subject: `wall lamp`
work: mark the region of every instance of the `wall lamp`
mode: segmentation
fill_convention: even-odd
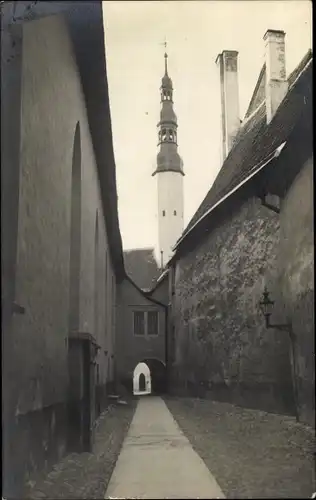
[[[292,377],[293,389],[296,418],[297,422],[299,420],[298,407],[298,395],[295,357],[294,334],[291,322],[283,324],[271,324],[270,320],[275,302],[270,299],[268,291],[266,285],[263,292],[263,297],[259,304],[261,310],[265,318],[265,324],[267,329],[275,329],[288,332],[291,342],[291,356],[292,360],[291,364],[292,368]]]
[[[264,289],[263,295],[263,299],[259,303],[260,308],[265,318],[266,327],[267,329],[272,328],[277,329],[283,331],[288,331],[291,337],[292,335],[293,337],[293,331],[291,322],[289,322],[285,324],[271,324],[270,321],[270,317],[271,317],[275,301],[271,300],[269,296],[269,293],[266,286]]]

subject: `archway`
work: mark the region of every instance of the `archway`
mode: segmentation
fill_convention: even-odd
[[[140,362],[135,368],[133,374],[133,395],[143,395],[151,393],[151,375],[149,367],[146,363]]]
[[[167,390],[167,380],[166,367],[163,362],[159,360],[154,358],[153,358],[143,360],[143,363],[148,366],[151,376],[151,392],[154,394],[164,394]]]

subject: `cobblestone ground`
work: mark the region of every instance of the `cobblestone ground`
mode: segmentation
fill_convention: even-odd
[[[126,405],[110,405],[108,409],[100,415],[97,423],[93,453],[70,454],[63,458],[47,475],[40,478],[35,482],[29,482],[24,498],[33,499],[104,499],[106,489],[112,473],[124,439],[128,430],[135,411],[137,400],[131,398]]]
[[[180,427],[218,482],[227,498],[310,498],[315,489],[315,461],[313,457],[314,445],[314,432],[292,418],[234,406],[229,404],[188,398],[166,398],[166,404]]]

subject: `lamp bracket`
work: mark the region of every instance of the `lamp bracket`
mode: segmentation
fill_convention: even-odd
[[[262,205],[278,214],[280,213],[280,197],[276,195],[273,195],[269,193],[265,193],[260,196],[260,197]]]
[[[290,322],[283,324],[271,324],[270,321],[270,316],[269,314],[266,318],[266,327],[276,329],[282,331],[286,331],[292,335],[293,333],[292,325],[291,322]]]

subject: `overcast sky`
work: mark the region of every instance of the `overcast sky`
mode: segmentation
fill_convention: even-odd
[[[189,222],[214,180],[220,167],[220,94],[218,69],[215,63],[216,56],[224,49],[239,51],[239,85],[241,118],[243,118],[264,60],[264,47],[263,36],[267,29],[277,29],[286,31],[286,57],[287,75],[291,72],[312,45],[311,2],[303,0],[231,1],[204,1],[110,1],[104,2],[108,75],[115,156],[116,161],[119,204],[119,217],[124,249],[158,246],[157,207],[157,178],[151,176],[156,164],[157,144],[157,126],[160,108],[160,96],[159,89],[164,70],[164,39],[168,41],[169,71],[174,87],[174,105],[178,120],[178,136],[179,152],[184,162],[184,185],[185,225]]]

